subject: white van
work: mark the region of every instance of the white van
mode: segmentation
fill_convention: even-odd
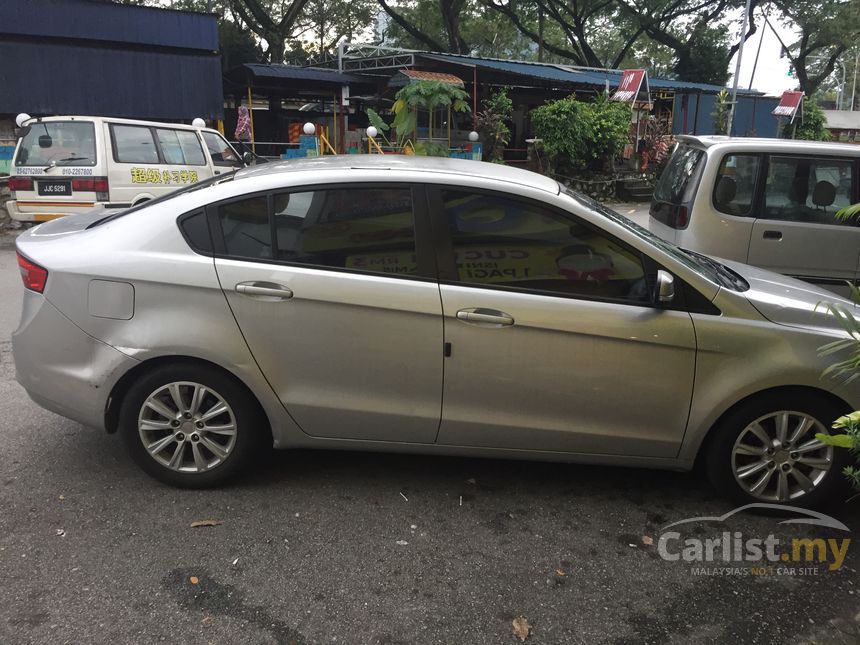
[[[19,221],[40,222],[95,208],[116,209],[127,208],[177,189],[245,165],[236,150],[214,129],[184,125],[98,117],[67,116],[34,118],[23,121],[10,172],[9,184],[13,198],[7,205],[10,216]]]
[[[860,221],[842,222],[835,218],[835,213],[845,206],[860,202],[860,145],[770,139],[679,136],[679,143],[656,186],[650,210],[649,230],[685,249],[757,266],[805,280],[844,295],[849,292],[845,282],[860,280]]]

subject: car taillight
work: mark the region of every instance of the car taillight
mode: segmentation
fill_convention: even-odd
[[[86,178],[76,178],[72,180],[72,184],[71,186],[73,191],[82,191],[106,193],[109,191],[108,179],[105,177],[88,177]]]
[[[688,223],[688,210],[687,206],[679,206],[677,210],[676,224],[676,228],[681,229],[686,227]]]
[[[44,291],[48,275],[48,271],[32,262],[18,252],[17,259],[20,271],[25,288],[41,293]]]
[[[28,177],[12,177],[9,181],[8,186],[11,191],[33,191],[33,179]]]

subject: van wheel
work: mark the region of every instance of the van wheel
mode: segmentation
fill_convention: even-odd
[[[719,492],[742,503],[766,503],[810,507],[835,499],[848,483],[841,471],[849,459],[848,451],[823,444],[814,437],[817,432],[829,434],[832,422],[844,412],[839,407],[823,398],[805,393],[789,396],[778,392],[761,396],[744,403],[722,420],[710,440],[705,456],[708,478]]]
[[[256,402],[232,377],[219,371],[192,364],[160,366],[138,380],[127,392],[120,409],[119,428],[132,457],[145,472],[164,483],[179,487],[202,488],[220,485],[239,474],[251,464],[265,434],[265,420]]]

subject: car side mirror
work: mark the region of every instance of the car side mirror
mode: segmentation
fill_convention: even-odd
[[[663,269],[657,271],[657,286],[656,290],[657,296],[657,303],[663,305],[668,305],[673,301],[675,292],[674,283],[674,279],[672,275]]]
[[[254,161],[254,157],[251,152],[247,151],[242,155],[242,159],[245,164],[246,165],[250,165]]]

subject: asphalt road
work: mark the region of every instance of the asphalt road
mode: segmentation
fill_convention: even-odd
[[[475,644],[516,643],[511,620],[522,615],[532,627],[527,643],[720,643],[839,642],[860,608],[860,544],[850,546],[844,565],[834,572],[819,564],[816,575],[696,575],[688,562],[662,560],[656,549],[663,525],[689,517],[724,514],[732,509],[694,475],[572,465],[342,453],[279,453],[268,458],[251,476],[226,489],[182,492],[156,483],[133,467],[120,441],[37,408],[15,381],[9,336],[17,324],[21,286],[10,241],[0,238],[0,643],[220,643]],[[743,515],[723,523],[693,523],[689,535],[700,538],[738,530],[748,537],[847,536],[802,526],[778,524],[779,518]],[[840,503],[832,513],[860,535],[860,513]],[[217,520],[215,527],[190,528],[194,520]]]

